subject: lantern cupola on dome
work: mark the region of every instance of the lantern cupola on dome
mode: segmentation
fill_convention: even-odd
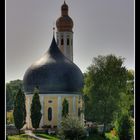
[[[64,3],[61,7],[61,17],[58,18],[56,22],[57,30],[58,31],[71,31],[72,32],[73,25],[73,21],[69,15],[68,14],[68,8],[69,10],[68,6],[64,0]]]

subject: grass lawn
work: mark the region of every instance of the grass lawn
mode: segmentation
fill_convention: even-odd
[[[43,133],[35,133],[36,136],[48,139],[49,140],[61,140],[55,136],[51,136]]]
[[[55,136],[51,136],[43,133],[35,133],[35,135],[39,137],[46,138],[49,140],[61,140]],[[98,135],[93,135],[95,136],[91,136],[84,140],[106,140],[104,138]]]
[[[18,135],[8,136],[8,140],[37,140],[35,139],[30,137],[25,134],[22,134]]]

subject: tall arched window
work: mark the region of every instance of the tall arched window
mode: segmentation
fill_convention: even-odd
[[[48,120],[51,121],[52,119],[52,108],[50,106],[48,109]]]
[[[80,117],[81,113],[81,111],[79,107],[78,109],[78,117]]]
[[[64,45],[64,41],[62,37],[61,41],[61,45]]]
[[[69,45],[70,44],[69,39],[68,37],[67,39],[67,45]]]
[[[69,105],[68,100],[64,99],[63,103],[62,104],[62,116],[65,117],[68,115],[69,111]]]

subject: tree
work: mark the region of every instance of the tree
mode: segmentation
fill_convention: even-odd
[[[24,126],[26,118],[26,114],[25,99],[25,95],[21,89],[20,88],[16,96],[14,104],[14,109],[13,113],[15,126],[18,130],[20,134],[20,129]]]
[[[14,98],[15,98],[18,91],[18,90],[23,88],[22,80],[16,80],[12,81],[8,82],[10,83],[6,83],[6,110],[8,111],[13,110],[14,106]]]
[[[61,126],[59,130],[59,136],[62,138],[60,139],[71,140],[85,140],[86,136],[86,132],[83,125],[82,124],[78,118],[79,117],[71,116],[67,116],[64,118],[63,119],[61,123]]]
[[[126,69],[123,65],[123,63],[124,59],[120,57],[117,57],[113,55],[108,55],[106,56],[99,56],[96,58],[94,58],[93,62],[86,73],[85,74],[85,83],[83,91],[86,96],[88,96],[89,102],[88,100],[85,104],[85,115],[86,119],[91,119],[89,120],[95,121],[99,123],[103,123],[104,125],[104,132],[106,129],[107,124],[111,123],[113,119],[114,112],[118,110],[118,102],[120,98],[120,93],[126,86],[126,78],[127,80],[126,72],[127,74]]]
[[[69,108],[69,104],[67,100],[65,98],[62,104],[62,116],[65,117],[68,115]]]
[[[33,128],[37,129],[39,126],[40,121],[42,116],[41,111],[41,105],[39,97],[39,92],[38,88],[36,88],[34,89],[34,93],[33,97],[30,112],[31,110],[31,120]]]

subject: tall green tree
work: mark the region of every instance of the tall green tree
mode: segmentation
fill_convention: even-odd
[[[39,126],[40,121],[42,116],[41,109],[41,105],[39,97],[39,92],[38,88],[36,88],[34,89],[34,93],[33,97],[30,112],[31,110],[31,120],[33,128],[37,129]]]
[[[16,96],[14,104],[14,109],[13,113],[15,126],[18,130],[20,134],[20,129],[24,126],[26,118],[26,114],[25,99],[25,95],[21,89],[20,88]]]
[[[65,98],[62,104],[62,117],[66,117],[68,114],[69,108],[69,104],[67,100]]]
[[[127,76],[127,71],[123,64],[124,59],[120,57],[117,57],[113,55],[108,55],[106,56],[99,56],[93,59],[93,62],[86,73],[85,74],[85,83],[83,91],[86,96],[83,96],[88,99],[86,103],[85,104],[85,116],[87,120],[91,120],[100,123],[104,124],[104,132],[106,129],[107,124],[111,123],[113,119],[114,113],[114,112],[118,110],[118,102],[120,98],[120,92],[123,91],[126,86]]]

